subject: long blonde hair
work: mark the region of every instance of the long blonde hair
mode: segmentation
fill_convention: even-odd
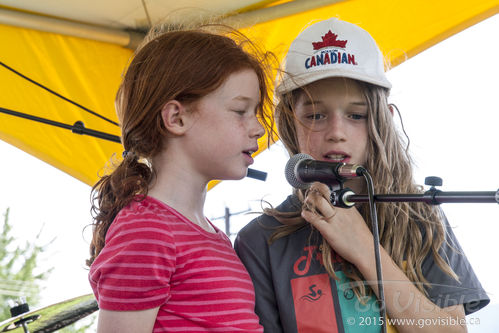
[[[447,274],[457,280],[457,276],[438,252],[445,239],[445,231],[440,210],[424,203],[404,203],[379,204],[377,208],[380,242],[396,264],[417,287],[425,294],[424,287],[429,285],[422,272],[422,263],[426,256],[431,253],[439,267]],[[395,127],[388,102],[388,89],[358,81],[368,106],[368,140],[366,168],[373,177],[375,192],[396,194],[405,193],[422,193],[422,187],[414,183],[412,169],[412,161],[408,151],[408,145]],[[300,153],[295,124],[294,105],[301,94],[307,93],[306,86],[281,96],[274,112],[279,136],[290,156]],[[283,224],[270,238],[269,243],[288,235],[308,224],[300,217],[301,211],[284,213],[272,208],[266,208],[263,213],[274,217]],[[352,281],[352,288],[359,298],[367,294],[360,271],[350,263],[343,262],[343,271]],[[331,246],[323,239],[321,250],[325,268],[330,276],[336,279],[331,258]],[[361,206],[359,210],[365,221],[370,221],[366,207]],[[304,190],[294,190],[301,203],[306,194]],[[370,223],[366,222],[370,228]]]

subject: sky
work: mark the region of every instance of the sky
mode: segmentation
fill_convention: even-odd
[[[387,75],[393,86],[389,100],[400,108],[405,129],[411,140],[410,150],[416,163],[415,180],[422,185],[426,176],[438,176],[443,178],[442,191],[497,191],[499,187],[499,150],[498,146],[499,120],[499,63],[499,44],[497,36],[499,28],[498,14],[436,45],[389,71]],[[19,245],[34,241],[37,234],[41,231],[39,244],[49,244],[39,264],[43,269],[54,268],[50,278],[44,286],[41,305],[45,306],[92,292],[88,284],[85,260],[88,256],[88,242],[90,238],[90,228],[84,229],[91,222],[90,209],[90,187],[64,173],[0,140],[0,213],[10,206],[10,222]],[[470,332],[498,332],[499,326],[495,319],[499,313],[499,293],[497,257],[499,253],[499,204],[442,204],[443,208],[463,249],[491,300],[491,304],[471,317],[482,319],[479,324],[469,327]],[[223,215],[226,206],[234,214],[231,218],[231,233],[235,233],[258,214],[266,204],[277,205],[292,191],[284,176],[284,167],[289,158],[281,145],[277,143],[269,149],[257,156],[252,168],[267,172],[268,176],[265,182],[252,179],[223,182],[208,193],[204,212],[220,229],[225,230]],[[15,281],[0,281],[5,290],[15,290]]]

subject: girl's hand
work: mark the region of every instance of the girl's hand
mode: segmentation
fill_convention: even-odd
[[[343,258],[356,266],[361,263],[363,259],[367,258],[369,253],[373,251],[373,237],[371,232],[360,214],[355,207],[349,208],[342,208],[334,207],[330,202],[330,191],[327,185],[316,182],[308,189],[304,202],[304,206],[301,214],[303,218],[313,225],[317,229],[332,248]]]

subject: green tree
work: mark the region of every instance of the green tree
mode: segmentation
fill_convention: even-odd
[[[16,300],[23,295],[32,310],[39,305],[41,288],[40,284],[48,278],[53,268],[42,270],[37,266],[37,261],[43,253],[52,242],[44,245],[39,245],[40,241],[41,230],[37,235],[34,242],[26,242],[23,246],[19,246],[12,234],[12,226],[9,222],[9,207],[4,214],[4,218],[0,236],[0,322],[5,320],[11,317],[8,300]],[[79,322],[57,331],[63,333],[85,333],[93,324],[95,318],[93,315],[91,320],[85,320],[81,323]]]
[[[21,296],[25,296],[30,304],[35,305],[39,303],[39,295],[41,289],[39,283],[45,280],[48,276],[52,269],[40,272],[37,269],[36,263],[45,246],[38,245],[40,234],[39,232],[34,242],[28,242],[23,246],[18,246],[12,234],[12,226],[9,222],[9,207],[4,214],[4,219],[0,237],[0,283],[2,292],[0,296],[0,301],[2,305],[0,316],[5,319],[10,317],[10,309],[7,305],[7,299],[15,299]]]

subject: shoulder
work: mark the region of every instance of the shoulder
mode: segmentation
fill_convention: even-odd
[[[116,234],[114,233],[136,231],[156,231],[163,232],[170,231],[171,227],[176,225],[174,223],[180,219],[165,205],[150,197],[137,197],[120,211],[111,225],[107,234],[106,237],[112,237]]]
[[[169,220],[178,218],[175,213],[174,210],[165,204],[151,197],[148,196],[144,197],[137,197],[133,200],[118,213],[117,219],[122,220],[136,219],[138,216],[140,219],[155,220]]]
[[[168,210],[166,206],[161,204],[152,198],[147,197],[140,200],[135,200],[130,203],[119,212],[106,233],[104,252],[114,256],[117,251],[138,250],[154,250],[160,252],[167,251],[175,251],[176,236],[178,225],[183,224],[181,220]]]

